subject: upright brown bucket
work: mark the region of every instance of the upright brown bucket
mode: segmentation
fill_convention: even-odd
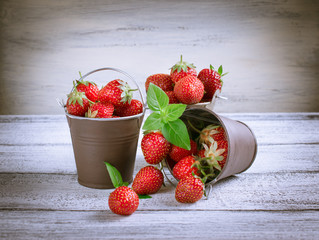
[[[257,143],[255,135],[252,131],[245,123],[238,121],[233,120],[219,115],[213,111],[207,108],[203,107],[192,107],[185,111],[181,118],[191,131],[191,127],[189,127],[189,121],[193,121],[201,123],[203,127],[211,124],[220,125],[225,129],[225,131],[228,143],[228,152],[226,162],[223,168],[219,174],[208,184],[213,184],[220,180],[235,174],[238,174],[248,169],[252,164],[255,159],[257,152]],[[172,175],[172,171],[173,163],[167,158],[167,165],[171,175]]]
[[[124,182],[132,182],[138,141],[140,130],[145,112],[145,105],[143,99],[142,93],[134,79],[128,74],[121,70],[113,68],[101,68],[88,73],[79,80],[81,80],[95,72],[106,70],[118,72],[124,75],[134,82],[138,88],[143,106],[143,113],[129,117],[98,119],[100,118],[89,118],[72,116],[65,111],[70,130],[77,171],[78,177],[78,181],[81,185],[92,188],[106,189],[113,188],[113,186],[104,162],[108,162],[118,169],[122,176]]]

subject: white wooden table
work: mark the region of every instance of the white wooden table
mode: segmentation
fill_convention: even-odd
[[[275,113],[255,114],[221,114],[228,117],[245,122],[253,129],[258,141],[258,154],[252,167],[245,172],[216,183],[208,200],[202,200],[194,204],[180,204],[175,201],[173,188],[169,183],[150,199],[140,200],[139,208],[133,215],[126,217],[115,215],[109,210],[107,202],[108,196],[112,190],[100,190],[87,188],[78,184],[71,140],[67,123],[64,115],[18,116],[0,116],[0,239],[32,239],[36,238],[53,239],[78,238],[89,239],[107,238],[114,239],[229,239],[319,239],[319,113]],[[146,165],[139,145],[135,171]]]

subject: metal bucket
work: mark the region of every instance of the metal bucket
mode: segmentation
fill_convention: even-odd
[[[101,68],[88,73],[81,78],[80,81],[95,72],[106,70],[113,71],[124,75],[134,82],[138,89],[143,105],[143,112],[137,115],[127,117],[115,118],[91,118],[79,117],[68,114],[65,109],[66,117],[69,125],[71,136],[79,183],[84,186],[92,188],[107,189],[113,188],[112,182],[105,166],[104,162],[108,162],[118,169],[121,174],[124,181],[130,183],[133,179],[133,173],[140,130],[145,113],[145,106],[140,88],[133,78],[125,72],[121,70],[113,68]]]
[[[207,184],[211,185],[215,183],[220,180],[235,174],[238,174],[247,170],[252,164],[255,159],[257,152],[257,141],[255,136],[251,129],[243,122],[233,120],[219,115],[208,108],[198,107],[194,107],[187,109],[184,113],[181,118],[188,127],[188,120],[199,121],[205,126],[212,124],[220,125],[224,128],[228,143],[228,152],[226,162],[223,168],[219,174],[210,182]],[[174,165],[174,161],[173,161],[168,158],[166,160],[166,164],[169,171],[166,175],[171,182],[175,185],[178,181],[173,177],[172,169]]]

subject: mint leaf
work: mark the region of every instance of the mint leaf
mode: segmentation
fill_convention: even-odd
[[[190,138],[188,134],[187,128],[183,121],[179,119],[177,119],[177,120],[166,123],[163,125],[162,130],[163,136],[171,143],[179,147],[189,150],[191,149],[190,142]]]
[[[143,130],[157,130],[161,129],[162,125],[161,116],[159,112],[154,112],[150,114],[146,120],[143,126]]]
[[[164,122],[174,121],[181,117],[186,108],[186,105],[184,104],[170,104],[163,109],[163,113],[166,115],[162,118],[166,121]]]
[[[162,89],[152,83],[150,83],[147,93],[147,103],[149,108],[153,111],[159,111],[167,106],[169,102],[169,98],[168,97]]]
[[[116,189],[117,188],[124,185],[121,174],[120,173],[116,168],[109,163],[108,162],[104,162],[106,166],[110,177],[113,185]]]

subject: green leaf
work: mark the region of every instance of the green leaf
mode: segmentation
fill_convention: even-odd
[[[159,111],[168,105],[169,101],[169,99],[168,97],[162,89],[152,83],[150,83],[147,93],[147,103],[149,108],[153,111]]]
[[[223,72],[223,68],[221,64],[220,67],[218,68],[218,72],[221,76]]]
[[[191,149],[190,142],[189,134],[188,133],[187,128],[183,121],[179,119],[177,119],[177,120],[166,123],[163,125],[162,130],[163,136],[171,143],[179,147],[189,150]]]
[[[184,104],[170,104],[164,108],[162,112],[163,112],[164,116],[162,116],[165,122],[174,121],[178,119],[182,115],[186,108],[186,105]]]
[[[121,186],[122,186],[126,185],[123,183],[122,177],[119,171],[113,166],[109,163],[108,162],[104,162],[106,166],[110,177],[113,185],[116,189],[117,188]]]
[[[152,197],[148,195],[144,195],[138,194],[139,199],[147,199],[152,198]]]
[[[159,112],[154,112],[150,114],[146,120],[143,126],[143,130],[160,130],[162,126],[161,116]]]

